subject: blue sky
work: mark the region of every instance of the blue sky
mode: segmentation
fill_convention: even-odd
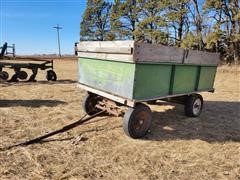
[[[57,36],[56,30],[52,27],[58,24],[64,28],[60,32],[61,46],[62,54],[74,54],[74,42],[79,41],[80,23],[83,14],[86,6],[86,0],[0,0],[0,43],[1,45],[5,42],[16,45],[16,53],[20,55],[35,54],[39,54],[58,53]]]

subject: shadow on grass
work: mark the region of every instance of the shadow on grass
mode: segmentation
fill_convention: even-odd
[[[204,107],[202,113],[200,117],[194,118],[186,117],[184,114],[184,107],[181,105],[176,104],[176,105],[173,109],[163,112],[159,112],[153,111],[153,122],[151,127],[150,132],[145,138],[147,140],[154,140],[158,141],[167,140],[193,140],[197,139],[209,142],[220,142],[231,141],[240,142],[240,102],[232,102],[210,101],[204,101]],[[169,103],[161,103],[162,105],[166,104],[169,105]]]
[[[40,144],[51,142],[60,141],[58,142],[65,141],[73,140],[73,144],[77,141],[86,141],[90,138],[86,136],[80,137],[83,135],[87,133],[95,132],[110,131],[115,129],[122,128],[121,124],[120,126],[116,126],[111,128],[101,127],[94,128],[87,130],[81,132],[78,136],[74,137],[62,138],[63,139],[59,138],[52,138],[46,139],[39,141],[39,145]],[[87,124],[98,122],[96,121],[92,121],[94,122],[86,123]],[[107,119],[105,118],[101,119],[99,119],[99,121],[102,120]]]
[[[74,80],[68,79],[61,79],[63,80],[51,81],[47,81],[47,80],[45,81],[41,80],[43,81],[29,82],[25,81],[13,82],[0,82],[0,86],[4,87],[13,86],[20,86],[35,85],[40,85],[45,84],[49,85],[62,84],[73,84],[79,82]]]
[[[15,107],[19,106],[28,107],[37,108],[42,106],[53,107],[63,104],[67,104],[66,102],[57,100],[42,100],[34,99],[32,100],[0,100],[0,108],[3,107]]]
[[[74,80],[68,79],[61,79],[63,80],[51,81],[42,81],[32,82],[32,84],[71,84],[79,82]],[[22,83],[26,83],[28,82],[24,82]]]
[[[34,144],[42,144],[50,142],[60,142],[73,140],[72,143],[73,144],[77,145],[79,141],[84,141],[88,140],[88,137],[82,137],[83,134],[92,132],[96,132],[113,130],[119,128],[123,127],[121,126],[117,126],[110,128],[102,127],[98,127],[91,129],[86,130],[81,132],[79,136],[75,137],[59,138],[48,138],[57,134],[61,134],[68,131],[69,130],[59,132],[55,134],[52,134],[53,133],[60,130],[60,129],[46,133],[43,135],[39,135],[39,136],[32,139],[23,141],[19,143],[17,143],[3,147],[0,147],[0,152],[6,151],[16,147],[20,147],[21,146],[23,147]],[[101,118],[93,121],[89,121],[83,124],[79,124],[78,126],[71,128],[72,129],[77,127],[81,125],[84,125],[94,123],[107,119],[109,117],[103,117]],[[42,136],[45,136],[50,133],[51,135],[49,137],[45,137],[45,138],[41,140]],[[30,144],[29,141],[32,141]],[[62,127],[61,130],[63,130]]]

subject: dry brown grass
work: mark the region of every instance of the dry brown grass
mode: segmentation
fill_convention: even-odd
[[[0,179],[96,179],[100,178],[105,179],[240,179],[240,90],[239,69],[233,68],[220,67],[215,82],[216,92],[213,94],[204,92],[205,106],[200,118],[188,118],[183,115],[183,106],[166,103],[151,106],[154,118],[153,124],[150,132],[145,139],[135,140],[128,138],[124,133],[121,126],[121,118],[111,117],[99,117],[92,121],[98,121],[74,129],[66,133],[55,136],[40,144],[36,144],[25,147],[19,147],[0,153]],[[60,81],[53,83],[45,82],[44,71],[39,74],[37,83],[0,84],[0,148],[8,145],[32,138],[63,126],[78,119],[84,114],[81,107],[81,103],[84,92],[76,87],[77,69],[76,61],[56,61],[56,71]]]

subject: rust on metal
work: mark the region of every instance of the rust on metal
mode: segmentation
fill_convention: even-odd
[[[96,106],[98,109],[105,111],[110,114],[117,116],[123,116],[126,109],[126,106],[120,105],[119,105],[115,102],[111,100],[104,98],[101,101],[100,100]]]

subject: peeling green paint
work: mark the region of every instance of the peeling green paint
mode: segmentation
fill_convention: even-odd
[[[134,78],[135,64],[129,63],[120,62],[112,61],[97,60],[84,58],[80,58],[79,61],[79,65],[80,83],[81,83],[94,87],[98,89],[116,94],[120,96],[126,97],[131,99],[132,97],[133,86],[134,82]]]

